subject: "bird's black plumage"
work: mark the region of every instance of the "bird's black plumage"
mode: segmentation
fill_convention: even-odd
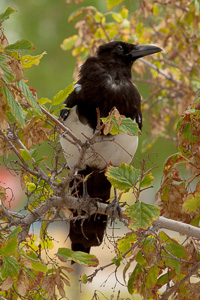
[[[100,117],[106,117],[114,106],[117,108],[121,115],[129,117],[137,122],[140,129],[142,128],[141,97],[136,87],[132,82],[131,69],[133,62],[140,57],[156,53],[162,50],[155,46],[140,46],[118,41],[114,41],[103,45],[98,48],[96,56],[88,58],[82,66],[80,70],[78,82],[75,85],[74,90],[68,97],[65,102],[66,106],[71,109],[63,109],[60,114],[66,124],[83,142],[94,134],[97,124],[97,107],[100,112]],[[90,147],[84,157],[80,172],[84,177],[93,171],[87,182],[87,192],[91,198],[100,198],[104,202],[109,199],[110,191],[111,186],[104,175],[104,171],[109,162],[115,165],[120,165],[121,162],[130,163],[137,149],[138,137],[134,137],[127,134],[120,134],[113,136],[105,136],[102,134],[96,138],[93,148]],[[70,236],[72,243],[72,249],[90,253],[90,247],[99,245],[102,241],[105,228],[106,227],[107,217],[102,215],[92,216],[82,223],[78,221],[70,223]],[[61,142],[69,167],[73,168],[76,164],[80,155],[75,145],[62,137]],[[79,190],[79,195],[82,196],[82,188],[80,185]]]

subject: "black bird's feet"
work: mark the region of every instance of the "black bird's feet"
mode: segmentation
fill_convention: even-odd
[[[108,205],[106,209],[106,212],[111,209],[112,209],[111,220],[111,225],[114,221],[117,213],[118,214],[120,219],[122,215],[122,211],[120,206],[119,203],[117,195],[117,191],[114,187],[114,190],[115,196],[113,201],[109,204]]]

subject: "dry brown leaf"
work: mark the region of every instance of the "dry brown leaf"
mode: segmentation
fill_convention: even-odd
[[[9,44],[7,39],[3,32],[1,30],[0,42],[3,48],[7,47]]]
[[[16,82],[17,81],[20,81],[24,76],[24,70],[23,72],[21,61],[16,59],[17,58],[11,58],[9,63],[8,64],[10,67],[15,77]]]
[[[10,276],[6,278],[3,282],[1,286],[1,290],[5,291],[9,290],[12,286],[15,280],[15,279]]]
[[[21,296],[25,296],[26,293],[29,287],[29,281],[26,275],[25,271],[22,270],[19,275],[18,277],[17,284],[17,288],[18,292]]]

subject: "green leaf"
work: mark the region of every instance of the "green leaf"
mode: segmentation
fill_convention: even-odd
[[[8,240],[5,244],[4,246],[4,243],[0,249],[0,254],[3,256],[8,255],[8,256],[13,254],[17,252],[17,248],[18,244],[17,237],[12,239],[8,239]]]
[[[134,292],[135,286],[134,288],[134,283],[137,275],[140,275],[143,271],[143,270],[139,264],[137,262],[137,264],[134,269],[134,270],[131,274],[128,281],[128,292],[131,294],[135,293]]]
[[[158,15],[159,11],[159,6],[157,4],[153,4],[153,15],[156,16]]]
[[[146,284],[145,286],[146,290],[151,289],[156,285],[158,276],[160,271],[159,267],[156,265],[153,266],[148,269],[148,270],[146,278]]]
[[[52,100],[51,100],[47,98],[40,98],[39,100],[38,98],[38,103],[41,105],[48,103],[52,103]]]
[[[185,253],[186,255],[184,247],[178,244],[171,243],[166,245],[165,246],[164,248],[170,253],[174,256],[175,256],[180,259],[185,257]]]
[[[200,219],[200,215],[199,215],[193,219],[192,220],[190,223],[192,225],[198,227],[199,225]]]
[[[2,72],[1,76],[7,84],[11,83],[15,78],[14,74],[13,73],[7,64],[1,64],[0,67],[1,68],[3,72]]]
[[[59,91],[54,97],[52,102],[52,106],[57,105],[58,105],[64,102],[64,101],[67,97],[73,90],[74,88],[74,84],[72,83],[63,90]]]
[[[113,263],[115,263],[116,267],[119,267],[121,263],[121,261],[124,259],[121,257],[117,257],[119,258],[114,257],[112,260]]]
[[[99,263],[99,262],[95,255],[94,255],[79,251],[74,251],[70,249],[64,248],[59,248],[57,254],[56,254],[60,260],[66,262],[64,261],[72,260],[82,265],[87,266],[91,266],[96,267]]]
[[[20,267],[19,269],[19,264],[17,260],[16,259],[16,258],[8,256],[4,256],[4,259],[3,264],[1,269],[1,273],[3,278],[7,278],[8,276],[15,277],[18,275],[19,271]]]
[[[63,43],[61,44],[61,48],[64,50],[68,50],[72,49],[72,46],[73,48],[77,39],[78,39],[78,35],[74,35],[68,38],[64,39]]]
[[[107,132],[108,132],[113,135],[126,133],[130,134],[134,136],[137,136],[140,132],[139,128],[137,123],[136,123],[130,118],[120,118],[120,120],[117,120],[114,115],[109,115],[109,116],[105,118],[101,118],[102,121],[105,125],[106,129],[106,133],[104,128],[104,134],[107,134]],[[121,120],[121,125],[119,125],[119,124]]]
[[[131,233],[127,233],[126,236],[118,240],[117,240],[116,244],[117,248],[120,252],[120,254],[124,254],[127,251],[134,245],[137,240],[137,236],[135,234]],[[128,255],[127,253],[127,256],[132,254],[131,253],[130,251]]]
[[[46,274],[48,270],[46,265],[45,265],[41,262],[38,260],[33,259],[26,255],[25,257],[30,261],[32,265],[32,269],[35,271],[44,273],[45,274]]]
[[[39,166],[40,165],[49,158],[47,157],[49,156],[44,156],[40,157],[38,160],[37,158],[33,165],[35,166]]]
[[[198,139],[198,136],[192,134],[192,128],[190,123],[188,122],[185,126],[183,130],[181,135],[182,139],[186,139],[186,140],[191,142],[193,143],[197,143]]]
[[[16,238],[21,231],[23,229],[19,226],[17,227],[9,234],[7,238],[9,239],[10,238]]]
[[[41,116],[42,112],[36,100],[31,92],[29,88],[23,80],[18,81],[16,85],[18,86],[17,87],[21,89],[24,95],[25,96],[28,103],[29,103]]]
[[[130,118],[122,118],[122,123],[120,127],[119,125],[119,129],[125,133],[129,133],[134,136],[137,136],[140,132],[139,128],[137,123],[135,122]]]
[[[118,13],[114,12],[112,12],[112,16],[115,21],[119,23],[121,23],[123,20],[122,16]]]
[[[184,202],[182,207],[183,211],[184,212],[190,214],[191,212],[195,212],[199,209],[200,205],[200,192],[196,192],[194,193],[188,194]]]
[[[169,283],[170,280],[174,277],[175,273],[170,271],[166,273],[165,274],[160,276],[157,281],[157,285],[161,287],[162,286],[168,283]]]
[[[34,46],[30,41],[26,40],[22,39],[24,40],[17,41],[16,43],[8,45],[9,46],[5,47],[5,51],[8,52],[19,51],[30,50],[34,49]]]
[[[81,277],[81,281],[84,285],[85,284],[88,282],[88,278],[86,274],[82,274]]]
[[[180,264],[177,260],[168,258],[164,258],[165,264],[167,266],[174,270],[177,275],[180,276],[181,272]]]
[[[111,10],[113,7],[118,5],[124,1],[122,0],[106,0],[108,10]]]
[[[31,161],[32,159],[30,154],[28,150],[24,149],[20,149],[21,157],[26,161]]]
[[[35,56],[28,55],[24,55],[21,60],[22,65],[23,69],[27,68],[31,68],[34,65],[38,66],[40,62],[40,61],[45,54],[47,54],[45,50],[42,54]]]
[[[123,19],[127,19],[129,11],[128,10],[125,6],[123,6],[120,12],[120,16],[121,15]]]
[[[125,212],[123,214],[128,220],[128,228],[132,230],[137,230],[146,229],[151,226],[152,222],[159,218],[160,212],[159,208],[153,205],[147,204],[142,202],[138,202],[133,205],[127,208]]]
[[[143,266],[147,264],[147,262],[145,258],[144,258],[142,254],[142,250],[140,250],[137,254],[136,259],[137,263],[138,263],[143,267],[145,267]]]
[[[31,192],[36,190],[36,185],[34,183],[30,182],[29,182],[27,186],[29,191]]]
[[[125,192],[128,192],[133,186],[137,181],[141,173],[142,172],[138,169],[135,169],[133,166],[122,163],[120,167],[115,167],[109,166],[106,171],[105,174],[107,178],[115,188],[122,190],[125,190]]]
[[[152,183],[154,180],[154,176],[153,178],[152,173],[148,173],[150,174],[147,174],[144,176],[140,185],[140,187],[149,187]]]
[[[0,23],[2,23],[9,18],[12,13],[17,12],[17,10],[12,9],[14,8],[8,7],[4,13],[0,14]]]
[[[11,110],[11,112],[15,119],[16,120],[22,125],[20,126],[25,126],[25,117],[26,115],[20,104],[16,101],[11,93],[8,88],[4,85],[1,89],[4,97],[6,99]]]

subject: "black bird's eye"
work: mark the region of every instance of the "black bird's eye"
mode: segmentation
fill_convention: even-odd
[[[119,44],[117,47],[118,52],[121,53],[125,50],[124,49],[123,46]]]

